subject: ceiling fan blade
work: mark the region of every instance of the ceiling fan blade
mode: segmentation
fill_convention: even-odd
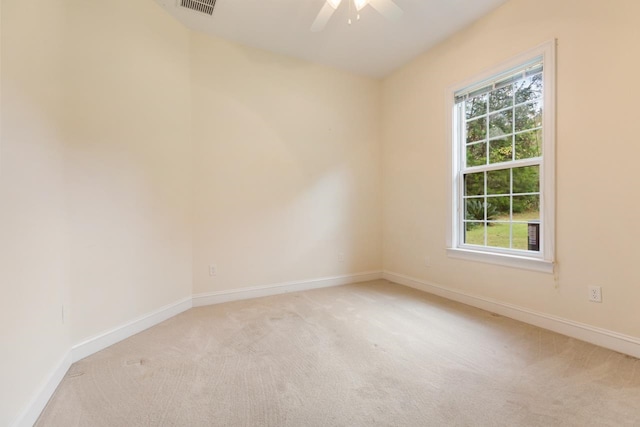
[[[386,18],[392,20],[397,20],[403,15],[403,11],[391,0],[369,0],[368,4],[372,6],[375,10]]]
[[[325,2],[322,8],[318,14],[316,18],[311,27],[311,32],[317,32],[322,31],[331,17],[334,13],[338,7],[333,7],[329,2]]]

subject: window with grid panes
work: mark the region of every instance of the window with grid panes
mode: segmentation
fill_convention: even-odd
[[[504,72],[500,72],[489,78],[454,92],[454,165],[454,213],[454,248],[546,260],[550,260],[550,235],[545,228],[551,226],[549,209],[545,209],[545,174],[549,175],[550,168],[545,168],[545,157],[551,145],[544,140],[552,134],[545,131],[545,126],[551,125],[545,103],[552,99],[545,86],[545,55],[540,55]]]

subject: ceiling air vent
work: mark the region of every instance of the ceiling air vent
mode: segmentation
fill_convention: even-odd
[[[197,12],[206,14],[212,16],[216,0],[180,0],[180,6]]]

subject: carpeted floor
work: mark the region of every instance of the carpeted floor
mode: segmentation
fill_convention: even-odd
[[[379,426],[640,426],[640,360],[483,311],[382,281],[309,291],[193,309],[74,364],[39,419],[37,426]]]

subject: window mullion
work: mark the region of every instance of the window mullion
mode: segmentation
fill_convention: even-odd
[[[502,170],[502,169],[515,168],[530,166],[542,165],[542,157],[534,157],[536,158],[521,159],[509,162],[504,162],[487,165],[473,166],[462,170],[463,173],[476,173],[485,171]]]

